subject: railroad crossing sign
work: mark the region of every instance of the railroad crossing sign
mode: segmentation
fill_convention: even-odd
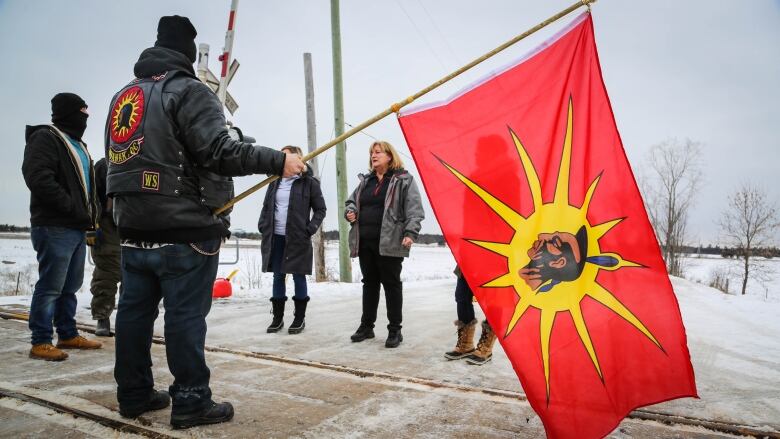
[[[212,89],[219,97],[219,92],[220,81],[208,68],[209,45],[203,43],[199,45],[198,66],[197,70],[198,78]],[[232,116],[239,106],[230,93],[225,90],[225,97],[224,102],[220,99]],[[229,68],[224,79],[226,88],[234,76],[240,65],[238,61],[234,59]]]
[[[198,78],[212,89],[231,114],[233,116],[239,105],[227,91],[227,87],[234,76],[239,66],[238,60],[233,59],[231,64],[232,45],[234,39],[238,0],[232,0],[228,24],[223,51],[219,57],[221,64],[220,78],[219,79],[208,69],[208,64],[209,44],[199,44],[198,67]]]

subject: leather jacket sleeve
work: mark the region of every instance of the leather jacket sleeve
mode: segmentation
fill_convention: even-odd
[[[173,111],[180,138],[197,164],[210,171],[223,176],[239,176],[259,173],[281,175],[284,168],[285,154],[279,151],[234,140],[229,137],[222,106],[217,97],[206,85],[194,79],[186,78],[190,83],[181,95],[177,97]]]

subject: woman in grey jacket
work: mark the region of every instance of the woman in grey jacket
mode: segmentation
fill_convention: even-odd
[[[369,175],[359,175],[360,183],[346,202],[345,217],[352,225],[349,236],[351,256],[359,258],[363,285],[361,325],[351,337],[353,342],[359,342],[375,336],[373,331],[379,301],[380,285],[384,287],[388,319],[388,335],[385,346],[389,348],[397,347],[403,339],[401,333],[402,311],[402,283],[400,277],[403,259],[408,256],[413,242],[418,236],[424,215],[419,191],[411,174],[404,170],[401,158],[389,142],[377,141],[370,146]]]
[[[267,329],[269,333],[277,332],[284,327],[283,318],[286,300],[285,281],[287,274],[292,274],[294,285],[294,295],[293,300],[295,308],[294,320],[288,330],[290,334],[300,333],[305,327],[305,314],[309,299],[305,275],[311,274],[313,257],[311,237],[318,229],[326,214],[326,207],[318,179],[312,175],[307,166],[303,173],[289,178],[282,178],[271,183],[267,190],[260,217],[258,227],[262,236],[261,251],[264,272],[273,272],[272,303],[273,321]],[[298,146],[285,146],[282,151],[302,156],[302,151]]]

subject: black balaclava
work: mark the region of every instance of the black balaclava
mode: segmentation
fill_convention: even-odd
[[[52,107],[52,122],[56,127],[77,140],[81,140],[87,125],[87,121],[88,115],[80,110],[87,107],[86,102],[80,97],[73,93],[59,93],[53,97],[51,101]]]
[[[155,47],[163,47],[171,49],[184,54],[193,63],[195,62],[197,53],[196,45],[194,40],[198,33],[188,18],[176,15],[172,16],[164,16],[160,18],[158,25],[157,39],[155,43]]]

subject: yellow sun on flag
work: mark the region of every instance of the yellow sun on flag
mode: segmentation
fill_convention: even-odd
[[[553,202],[543,203],[540,180],[525,148],[515,133],[510,128],[510,134],[515,145],[525,172],[534,207],[534,212],[526,218],[449,165],[440,160],[444,166],[507,223],[515,230],[511,242],[497,242],[469,239],[468,242],[507,258],[508,272],[482,285],[487,288],[512,287],[518,298],[514,312],[505,330],[505,337],[511,333],[527,310],[532,307],[540,310],[540,340],[548,404],[550,396],[550,340],[557,314],[563,312],[570,314],[577,332],[602,382],[603,376],[581,307],[581,301],[587,296],[597,301],[627,321],[663,351],[662,346],[640,320],[610,292],[595,281],[600,269],[613,271],[626,267],[641,267],[641,265],[624,259],[617,253],[601,253],[598,241],[623,219],[616,219],[600,224],[591,225],[587,219],[588,208],[599,183],[600,176],[591,182],[581,207],[574,207],[569,201],[569,175],[571,160],[573,113],[571,97],[568,104],[567,124],[561,162]]]

